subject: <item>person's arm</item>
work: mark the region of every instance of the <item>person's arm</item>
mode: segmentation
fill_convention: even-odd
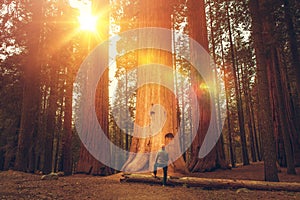
[[[158,159],[158,155],[159,153],[156,154],[154,165],[155,164],[156,164]]]

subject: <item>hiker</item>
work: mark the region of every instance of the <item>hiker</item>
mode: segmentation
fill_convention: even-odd
[[[153,173],[155,178],[156,176],[158,167],[162,167],[163,169],[163,186],[167,185],[166,184],[167,176],[168,165],[169,157],[168,152],[165,151],[165,146],[163,143],[161,146],[161,150],[159,150],[156,156],[154,165],[154,169]]]

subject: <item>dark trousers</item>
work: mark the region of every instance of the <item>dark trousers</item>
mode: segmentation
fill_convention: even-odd
[[[163,185],[166,185],[167,178],[167,174],[168,166],[167,166],[164,164],[155,163],[154,166],[154,172],[153,172],[156,177],[157,172],[157,168],[159,167],[163,167]]]

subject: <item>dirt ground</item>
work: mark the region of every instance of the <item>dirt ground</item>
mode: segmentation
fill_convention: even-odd
[[[0,200],[11,199],[98,199],[141,199],[145,200],[150,199],[222,199],[226,200],[237,199],[241,200],[248,199],[276,199],[283,200],[300,199],[300,192],[272,191],[260,191],[243,189],[235,190],[226,190],[222,189],[216,190],[211,190],[200,188],[190,188],[178,186],[174,187],[169,186],[163,187],[159,185],[155,185],[139,183],[120,183],[121,174],[118,174],[106,177],[79,175],[80,174],[66,177],[61,177],[57,180],[41,180],[41,175],[36,175],[13,171],[0,172]],[[231,170],[219,170],[215,172],[199,173],[193,175],[198,177],[215,178],[244,179],[253,180],[263,180],[263,164],[255,164],[250,166],[239,167]],[[300,182],[300,167],[297,170],[298,175],[286,175],[284,168],[279,175],[280,181],[291,182]]]

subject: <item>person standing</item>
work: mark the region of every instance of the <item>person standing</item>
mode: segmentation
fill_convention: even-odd
[[[156,176],[158,167],[162,167],[163,169],[163,186],[167,185],[166,184],[167,176],[168,165],[169,157],[168,152],[165,151],[165,146],[163,143],[161,146],[161,150],[159,150],[155,158],[154,166],[154,170],[153,173],[155,178]]]

